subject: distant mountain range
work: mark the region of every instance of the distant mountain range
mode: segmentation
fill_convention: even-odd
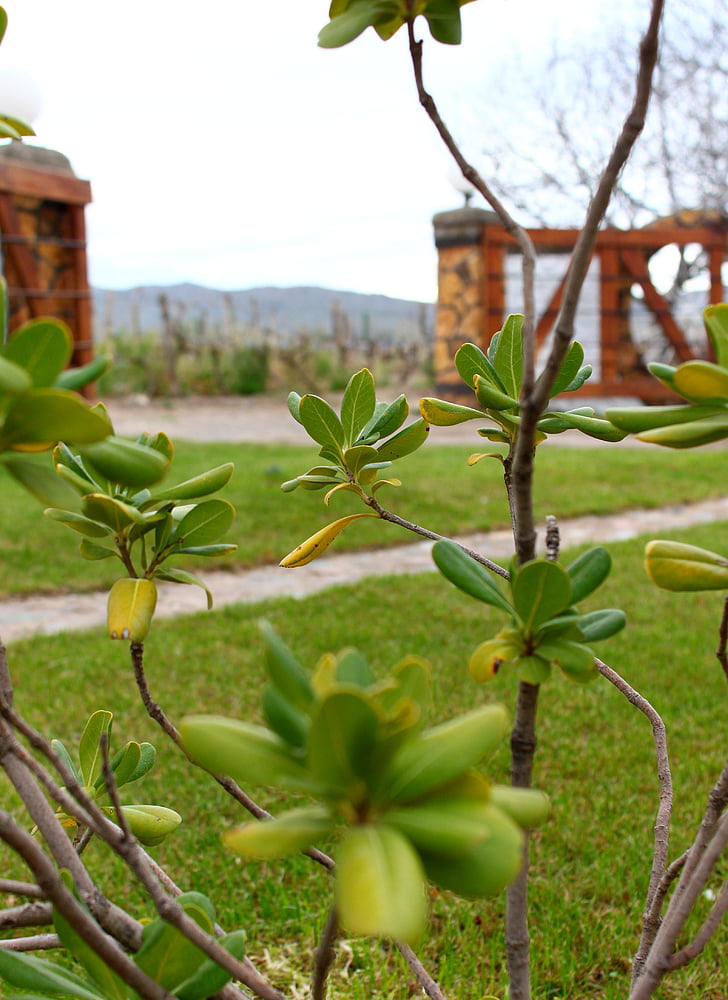
[[[337,323],[346,323],[353,337],[370,337],[377,340],[413,340],[426,335],[431,338],[434,313],[433,304],[315,287],[263,287],[243,290],[225,291],[188,283],[165,286],[147,286],[122,290],[93,289],[96,337],[114,333],[152,332],[161,330],[163,325],[160,297],[166,296],[171,317],[189,327],[204,326],[207,330],[232,329],[256,330],[286,340],[302,333],[331,335]]]

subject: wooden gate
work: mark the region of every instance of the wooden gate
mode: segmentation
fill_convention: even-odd
[[[656,333],[659,360],[676,364],[696,356],[708,356],[706,339],[690,343],[668,300],[656,289],[649,270],[650,258],[665,246],[700,244],[708,260],[709,282],[708,303],[723,301],[721,270],[726,254],[726,220],[688,225],[685,220],[668,220],[641,230],[603,229],[598,235],[590,269],[594,340],[587,348],[587,361],[594,365],[595,375],[579,392],[585,396],[633,396],[650,403],[675,398],[647,372],[645,346],[635,334],[635,290],[644,316],[649,318]],[[455,399],[467,392],[451,361],[460,342],[471,340],[486,348],[493,333],[499,329],[507,312],[521,311],[520,303],[508,286],[519,282],[508,278],[517,262],[515,243],[491,212],[467,208],[437,215],[434,220],[439,259],[439,289],[435,333],[435,367],[437,392]],[[539,269],[572,253],[579,230],[528,230],[539,255]],[[546,345],[561,305],[566,277],[563,270],[554,274],[548,292],[538,304],[536,337],[539,350]],[[577,318],[577,339],[583,340]]]

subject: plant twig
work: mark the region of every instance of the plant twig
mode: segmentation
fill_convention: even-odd
[[[60,939],[57,934],[47,933],[23,937],[13,938],[0,941],[0,949],[21,952],[56,949],[62,946]]]
[[[331,907],[315,955],[311,989],[312,995],[312,1000],[325,1000],[326,994],[326,982],[335,957],[335,944],[339,931],[338,914],[335,907]]]
[[[728,595],[724,600],[723,611],[719,628],[719,642],[716,654],[725,676],[728,681],[728,654],[727,650],[728,640]]]
[[[446,537],[405,519],[381,506],[374,496],[366,499],[366,504],[384,520],[404,528],[413,533],[434,541],[444,540]],[[476,551],[456,542],[461,549],[475,561],[503,578],[508,579],[509,574],[507,570]]]
[[[652,729],[660,791],[654,830],[653,856],[650,879],[643,912],[642,929],[639,946],[633,960],[632,982],[639,976],[661,923],[661,904],[670,883],[666,879],[666,871],[673,792],[665,725],[661,717],[651,704],[613,669],[597,658],[595,662],[598,671],[636,708],[646,716]],[[670,881],[677,875],[676,871],[671,876]]]
[[[133,641],[130,645],[130,650],[135,679],[145,708],[150,716],[179,748],[182,749],[181,737],[179,732],[158,703],[153,699],[147,683],[143,662],[143,643]],[[271,819],[273,815],[257,804],[238,784],[229,777],[216,775],[200,765],[194,764],[207,773],[233,798],[255,817],[261,820]],[[308,848],[304,853],[329,871],[335,866],[332,858],[316,848]]]

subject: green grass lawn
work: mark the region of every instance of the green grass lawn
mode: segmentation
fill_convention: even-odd
[[[328,509],[323,506],[323,493],[282,494],[279,484],[307,470],[317,459],[313,447],[180,443],[170,479],[175,482],[232,459],[237,467],[234,478],[223,493],[237,508],[237,520],[228,537],[240,546],[235,556],[187,563],[191,568],[238,567],[277,562],[300,542],[332,519],[361,508],[352,497],[340,494]],[[675,452],[625,448],[577,449],[549,446],[540,450],[536,483],[536,504],[539,517],[552,512],[563,518],[581,514],[599,514],[631,507],[652,507],[721,495],[725,487],[724,454],[714,451]],[[483,530],[508,524],[500,464],[488,459],[468,468],[467,456],[483,444],[475,434],[473,445],[453,446],[430,444],[394,467],[404,486],[379,492],[380,501],[398,514],[442,534]],[[87,590],[109,584],[121,574],[117,560],[89,563],[77,556],[80,535],[40,515],[40,507],[5,475],[0,475],[0,502],[4,515],[0,524],[0,559],[7,569],[0,583],[0,596],[62,589]],[[367,519],[347,530],[335,544],[339,551],[405,543],[413,537],[402,528]]]
[[[657,788],[649,723],[601,678],[584,689],[558,675],[542,688],[535,783],[552,795],[553,817],[534,838],[531,895],[534,1000],[625,1000],[647,878]],[[184,888],[204,889],[214,898],[222,925],[247,927],[250,954],[276,983],[290,991],[307,981],[313,947],[331,896],[327,876],[306,858],[261,864],[242,862],[223,851],[219,831],[242,818],[240,810],[157,734],[138,702],[126,649],[97,633],[22,640],[10,649],[17,708],[46,733],[76,742],[88,713],[103,706],[114,709],[116,740],[148,739],[160,746],[158,765],[145,782],[143,799],[173,806],[185,816],[180,832],[153,852]],[[433,722],[492,699],[514,706],[514,679],[501,675],[487,688],[472,682],[465,667],[471,649],[500,626],[496,612],[458,593],[436,574],[374,579],[302,600],[286,599],[155,623],[146,645],[147,670],[152,693],[175,719],[188,712],[215,711],[248,719],[257,719],[263,674],[256,620],[264,614],[309,666],[325,651],[356,644],[382,673],[407,652],[423,655],[433,664],[434,692]],[[722,594],[670,595],[651,586],[642,572],[642,540],[610,546],[616,567],[590,606],[622,606],[630,616],[627,631],[597,648],[601,656],[653,702],[668,724],[676,797],[671,857],[682,852],[701,815],[702,803],[724,763],[728,690],[714,655]],[[481,1000],[488,995],[505,997],[502,923],[504,900],[466,902],[433,890],[429,932],[420,954],[450,1000]],[[330,994],[335,998],[403,998],[422,995],[395,950],[386,944],[357,939],[342,944]],[[726,1000],[728,980],[725,962],[728,934],[724,928],[693,966],[671,976],[658,995],[663,1000]],[[109,892],[141,914],[146,911],[141,895],[93,843],[86,856],[89,867],[100,872]],[[728,524],[718,524],[673,535],[725,551]],[[643,504],[659,480],[667,487],[672,475],[660,456],[648,484],[641,482],[627,502]],[[506,781],[507,757],[505,746],[488,769],[495,778]],[[602,477],[618,500],[619,461]],[[545,461],[579,463],[577,453],[552,453]],[[276,798],[258,789],[259,802],[275,810]],[[725,860],[711,885],[717,890],[728,873]],[[619,452],[621,462],[636,462],[639,453]],[[691,473],[700,482],[712,462]],[[287,498],[288,509],[296,509],[299,497]]]

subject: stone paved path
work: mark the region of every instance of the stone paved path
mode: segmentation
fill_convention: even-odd
[[[338,584],[352,583],[369,576],[434,571],[430,554],[431,542],[424,541],[390,550],[342,554],[323,557],[306,566],[290,570],[269,566],[238,572],[219,571],[199,574],[214,593],[216,607],[242,602],[250,603],[280,596],[302,598]],[[657,534],[664,531],[728,518],[728,496],[700,503],[652,510],[628,511],[604,517],[588,516],[560,522],[563,547],[585,543],[624,540],[643,533]],[[96,593],[81,595],[32,596],[0,603],[0,636],[5,643],[33,634],[47,634],[76,629],[105,627],[105,594]],[[160,583],[157,615],[165,617],[204,611],[205,596],[199,588]],[[510,531],[503,530],[463,537],[459,541],[496,560],[508,558],[513,550]]]

